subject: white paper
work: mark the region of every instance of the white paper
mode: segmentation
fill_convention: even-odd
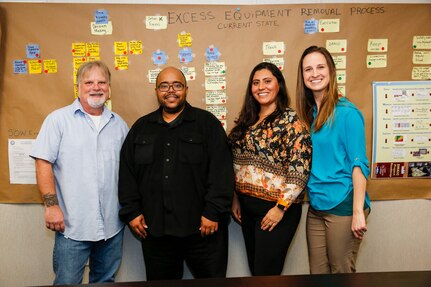
[[[29,155],[31,151],[32,146],[35,140],[33,139],[8,139],[8,152],[9,162],[10,184],[36,184],[35,161]]]

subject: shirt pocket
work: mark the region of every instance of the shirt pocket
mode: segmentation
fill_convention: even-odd
[[[153,162],[154,160],[154,148],[155,136],[153,135],[141,135],[137,136],[134,142],[135,148],[134,156],[135,158],[135,162],[138,164],[149,164]]]
[[[178,151],[179,157],[178,156],[179,161],[192,164],[198,164],[203,162],[204,154],[204,140],[202,134],[192,133],[188,133],[179,136],[179,147]]]

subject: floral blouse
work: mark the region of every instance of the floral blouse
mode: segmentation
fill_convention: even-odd
[[[272,124],[264,121],[256,125],[249,127],[244,137],[233,144],[232,148],[234,164],[236,187],[236,192],[269,201],[273,201],[286,207],[295,202],[300,202],[303,198],[303,191],[305,187],[309,176],[311,161],[311,140],[309,132],[306,128],[299,120],[295,111],[288,108],[276,118]]]

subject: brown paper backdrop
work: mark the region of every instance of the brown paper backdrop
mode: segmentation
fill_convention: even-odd
[[[192,105],[205,108],[204,72],[205,49],[212,44],[221,51],[220,61],[226,62],[227,97],[227,129],[231,128],[241,106],[249,72],[263,57],[262,42],[283,41],[286,45],[284,74],[287,80],[290,95],[294,103],[297,63],[303,50],[310,45],[325,46],[326,40],[347,39],[346,94],[363,113],[366,121],[367,151],[371,160],[372,132],[372,81],[405,81],[411,79],[413,35],[431,35],[431,4],[367,4],[255,5],[233,6],[219,5],[67,4],[40,4],[0,3],[1,50],[0,55],[0,124],[1,131],[0,166],[0,203],[23,203],[40,202],[36,185],[9,185],[9,176],[7,142],[8,138],[35,138],[44,119],[49,112],[73,102],[73,69],[71,47],[73,42],[100,42],[100,57],[110,67],[112,74],[112,109],[118,113],[131,125],[136,119],[157,107],[153,84],[148,84],[147,71],[156,68],[151,59],[152,53],[158,49],[166,51],[169,58],[166,64],[179,67],[177,33],[190,32],[193,40],[191,49],[195,55],[193,62],[184,66],[196,67],[196,81],[190,81],[188,100]],[[426,179],[369,180],[368,190],[373,200],[420,198],[431,198],[431,181]],[[58,74],[14,75],[12,61],[26,58],[26,44],[35,43],[40,45],[41,59],[56,59],[58,63]],[[125,41],[142,40],[144,48],[143,55],[129,55],[129,69],[125,71],[114,71],[114,41]],[[388,38],[388,67],[380,69],[366,69],[367,39]],[[309,35],[303,33],[304,20],[313,19],[340,19],[340,33],[320,33]],[[94,12],[98,9],[106,9],[113,24],[113,35],[96,36],[90,34],[90,22],[94,21]],[[169,23],[167,30],[155,31],[145,29],[145,16],[168,15]]]

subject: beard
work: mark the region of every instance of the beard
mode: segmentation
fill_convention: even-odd
[[[104,105],[106,101],[105,97],[97,97],[89,96],[87,99],[87,101],[88,105],[95,109],[100,108]]]

